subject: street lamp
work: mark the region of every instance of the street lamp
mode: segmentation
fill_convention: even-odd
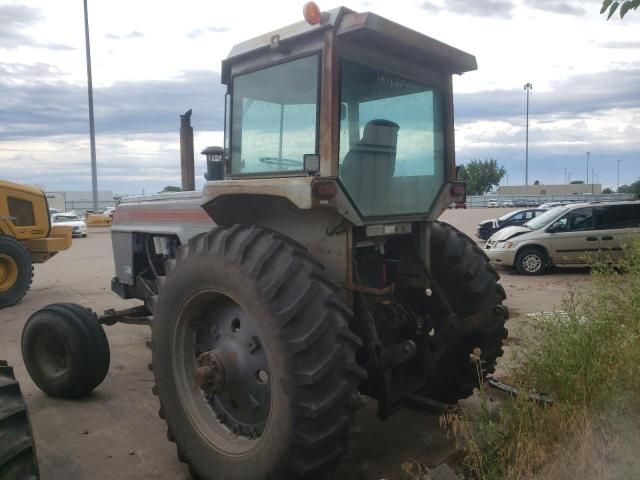
[[[586,178],[586,183],[588,186],[589,182],[589,168],[590,156],[590,152],[586,152],[587,157],[587,161]]]
[[[533,87],[531,83],[527,83],[524,85],[524,89],[526,92],[526,138],[525,161],[525,192],[529,193],[528,192],[528,140],[529,134],[528,136],[529,126],[529,92]]]
[[[620,185],[620,165],[621,161],[619,158],[617,161],[617,189],[619,189]]]
[[[94,116],[93,99],[92,76],[91,65],[90,42],[88,16],[87,0],[83,0],[84,8],[85,40],[86,51],[87,73],[88,100],[89,108],[90,145],[91,157],[92,187],[93,213],[98,213],[98,194],[97,175],[96,152],[95,135]]]

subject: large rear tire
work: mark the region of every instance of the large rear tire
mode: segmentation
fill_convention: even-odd
[[[33,275],[33,268],[30,256],[22,243],[13,238],[5,236],[0,236],[0,308],[11,306],[19,302],[25,295],[31,286]]]
[[[462,325],[456,325],[452,331],[444,332],[445,338],[438,338],[437,330],[435,341],[441,345],[440,350],[436,352],[436,360],[433,366],[433,385],[430,394],[435,399],[452,403],[471,395],[480,382],[476,363],[472,359],[471,355],[479,352],[481,357],[482,375],[494,373],[497,360],[503,353],[502,344],[508,333],[505,324],[508,317],[508,310],[501,304],[506,297],[504,289],[498,282],[499,276],[483,252],[472,239],[446,223],[434,222],[431,234],[432,238],[431,273],[440,290],[447,298],[448,302]],[[471,324],[470,317],[482,312],[487,314],[478,316]]]
[[[35,480],[39,478],[39,473],[35,448],[30,421],[26,405],[21,393],[19,385],[15,378],[12,368],[4,361],[0,361],[0,479],[15,480]]]
[[[357,387],[365,373],[355,363],[355,351],[361,347],[361,340],[349,330],[350,311],[338,297],[339,289],[326,278],[322,266],[300,245],[277,233],[258,227],[235,225],[230,227],[216,227],[209,232],[192,238],[166,265],[167,276],[159,279],[159,295],[150,302],[154,313],[152,332],[153,370],[161,406],[160,416],[167,421],[169,438],[177,443],[179,459],[188,464],[194,479],[253,480],[301,478],[328,471],[343,454],[359,402]]]

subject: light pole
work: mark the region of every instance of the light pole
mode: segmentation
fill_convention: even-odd
[[[619,189],[620,185],[620,165],[621,161],[619,158],[617,161],[617,189]]]
[[[90,45],[89,30],[88,15],[87,0],[83,0],[84,6],[85,39],[86,47],[87,72],[88,90],[89,115],[91,160],[92,184],[93,209],[93,213],[98,213],[98,195],[97,174],[96,157],[95,134],[94,119],[93,100],[92,79],[91,64]]]
[[[529,92],[533,87],[531,83],[527,83],[524,85],[524,89],[526,92],[526,136],[525,159],[525,193],[528,193],[528,141],[529,133],[528,135],[529,129]]]
[[[568,172],[568,182],[570,185],[571,179],[572,172]]]
[[[567,184],[567,169],[565,166],[564,171],[564,184]]]
[[[590,152],[586,152],[587,157],[587,161],[586,178],[586,183],[588,186],[589,182],[589,168],[590,156]]]
[[[592,168],[592,175],[591,179],[592,191],[592,196],[594,193],[594,185],[595,175],[594,170],[596,170]]]

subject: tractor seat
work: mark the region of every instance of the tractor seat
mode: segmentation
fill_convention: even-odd
[[[392,121],[381,119],[376,119],[368,122],[365,126],[362,139],[351,147],[344,160],[340,170],[340,178],[352,198],[362,207],[372,206],[378,203],[376,197],[385,196],[388,192],[391,180],[394,175],[399,125]]]

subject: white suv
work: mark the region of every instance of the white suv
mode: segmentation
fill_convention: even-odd
[[[535,218],[522,226],[508,227],[495,233],[486,243],[485,251],[493,264],[515,267],[519,273],[527,275],[538,275],[544,273],[553,265],[584,265],[593,260],[605,259],[614,263],[624,256],[625,247],[640,238],[640,201],[599,204],[585,203],[556,207]]]

